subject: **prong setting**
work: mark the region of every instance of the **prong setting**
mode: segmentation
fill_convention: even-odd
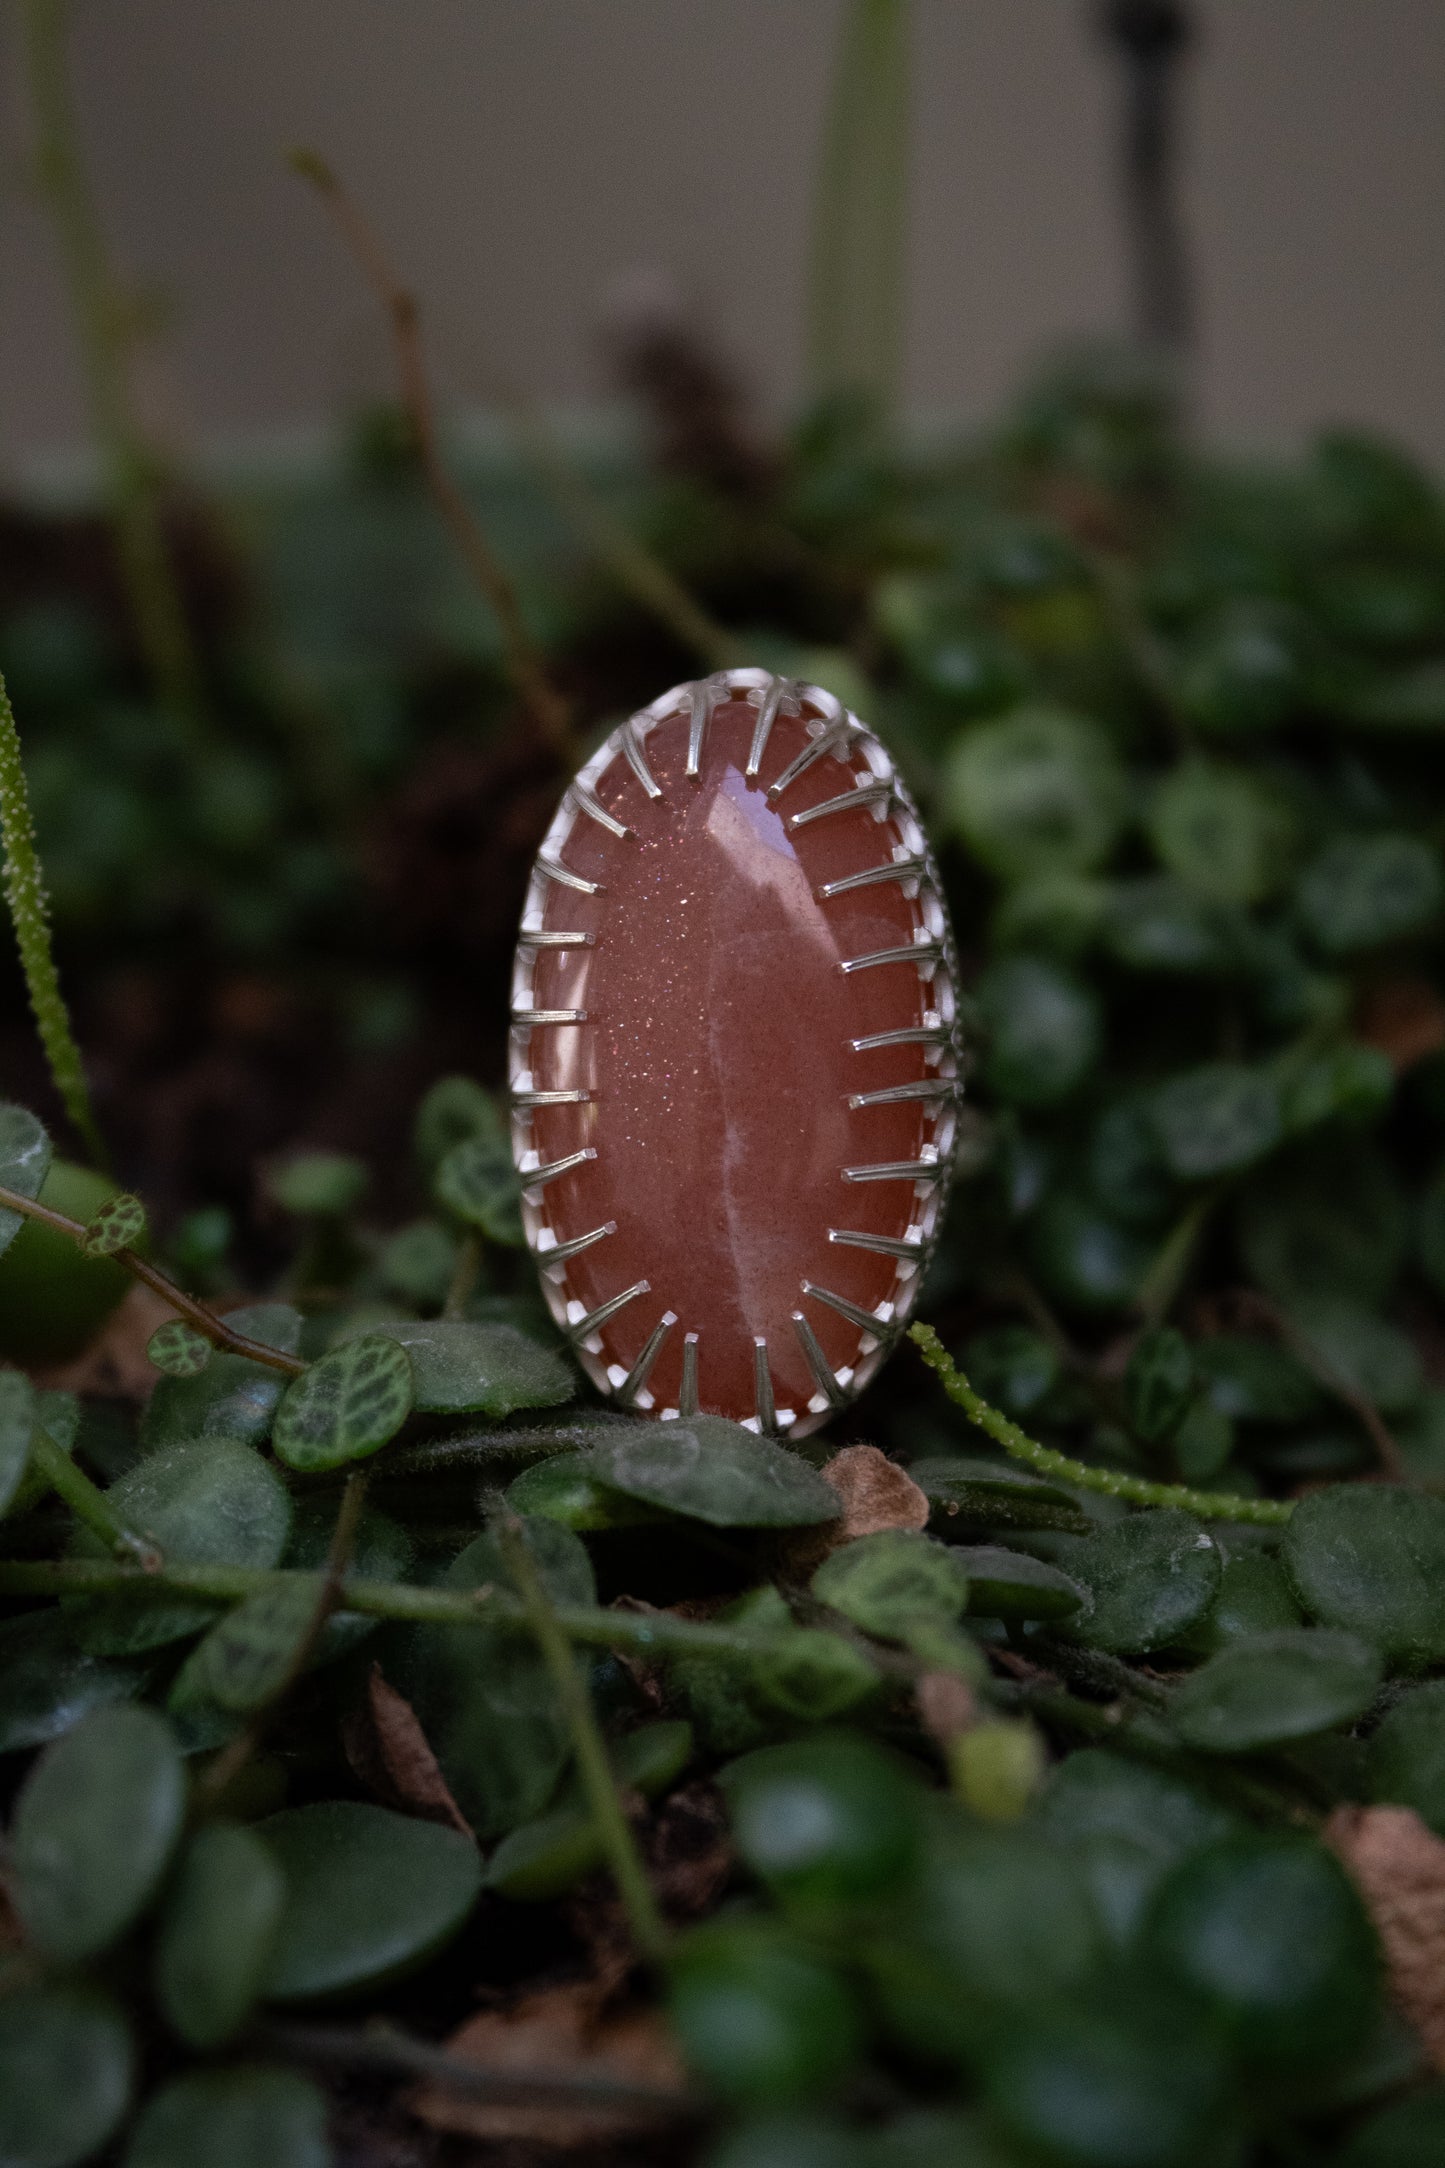
[[[762,1434],[805,1436],[866,1385],[906,1320],[940,1229],[959,1117],[952,951],[941,897],[918,818],[884,748],[829,692],[760,670],[732,669],[664,694],[617,728],[571,782],[538,856],[518,944],[510,1032],[514,1140],[526,1232],[549,1306],[584,1368],[618,1404],[672,1420],[716,1409]],[[794,1302],[771,1315],[754,1298],[719,1343],[710,1288],[691,1277],[675,1239],[659,1274],[645,1214],[666,1205],[648,1187],[633,1199],[607,1149],[627,1100],[613,1082],[620,1030],[607,996],[610,950],[660,849],[675,848],[698,793],[720,793],[708,830],[729,853],[759,819],[742,794],[768,808],[778,852],[800,860],[840,985],[860,982],[857,995],[826,997],[843,1027],[831,1042],[844,1119],[836,1178],[868,1192],[861,1226],[815,1225],[797,1259]],[[838,784],[823,784],[822,763],[837,764]],[[861,824],[838,825],[836,814],[865,812]]]

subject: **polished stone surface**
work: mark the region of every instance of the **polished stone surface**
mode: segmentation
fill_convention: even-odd
[[[761,672],[737,672],[658,701],[630,726],[635,764],[616,732],[568,794],[542,852],[524,923],[514,991],[515,1133],[528,1231],[549,1301],[597,1383],[663,1416],[689,1405],[801,1435],[859,1388],[915,1297],[921,1257],[932,1238],[953,1132],[953,991],[940,950],[943,911],[924,866],[925,844],[878,740],[847,721],[826,694],[782,701],[752,776],[747,770],[770,680]],[[826,896],[826,885],[897,861],[904,874]],[[850,1177],[846,1169],[924,1164],[925,1176]],[[645,1380],[627,1380],[660,1326],[670,1319]],[[778,790],[770,787],[827,732],[824,750]],[[847,970],[844,964],[884,951],[918,948],[918,955]],[[922,1095],[859,1105],[858,1096],[909,1085]],[[859,1049],[855,1041],[900,1031],[930,1038]],[[539,1183],[535,1173],[582,1152],[592,1155]],[[871,1329],[809,1290],[817,1287],[868,1318]],[[846,793],[850,802],[811,821],[798,817]]]

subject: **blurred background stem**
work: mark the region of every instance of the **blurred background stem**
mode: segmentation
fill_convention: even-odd
[[[109,265],[96,204],[83,163],[69,74],[67,0],[21,0],[39,184],[54,222],[75,321],[91,425],[100,461],[121,579],[139,647],[154,690],[192,739],[204,734],[205,716],[201,671],[164,525],[156,469],[132,410],[129,368],[131,334],[127,304]]]
[[[825,122],[813,210],[808,277],[807,384],[813,401],[850,396],[866,399],[881,421],[896,415],[902,365],[906,278],[910,49],[910,0],[848,0]]]

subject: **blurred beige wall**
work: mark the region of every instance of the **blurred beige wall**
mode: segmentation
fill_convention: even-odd
[[[547,398],[577,404],[599,391],[596,321],[613,282],[638,268],[665,271],[713,318],[764,395],[782,402],[798,391],[802,272],[813,156],[839,12],[837,0],[77,0],[75,58],[85,135],[116,247],[131,271],[169,297],[173,327],[150,372],[149,395],[191,443],[313,422],[386,379],[372,314],[315,203],[281,163],[283,146],[304,141],[327,153],[371,208],[430,309],[444,382],[459,396],[480,384],[480,352]],[[1216,437],[1278,445],[1346,415],[1392,431],[1445,465],[1445,0],[1199,0],[1202,33],[1187,103],[1188,205],[1202,315],[1200,410]],[[977,416],[999,399],[1031,356],[1063,337],[1118,329],[1126,307],[1113,171],[1115,82],[1094,39],[1092,0],[916,0],[917,75],[907,390],[919,409]],[[3,222],[0,226],[0,460],[12,471],[74,445],[81,432],[78,385],[48,227],[26,188],[27,133],[11,0],[3,23]]]

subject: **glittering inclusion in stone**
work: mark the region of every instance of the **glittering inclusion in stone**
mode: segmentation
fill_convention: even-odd
[[[953,991],[943,910],[918,822],[881,745],[825,692],[741,669],[668,694],[616,731],[570,787],[541,851],[523,919],[514,984],[514,1136],[527,1230],[548,1301],[596,1383],[633,1406],[665,1416],[701,1409],[800,1436],[865,1384],[912,1306],[942,1206],[954,1134],[956,1075]]]

